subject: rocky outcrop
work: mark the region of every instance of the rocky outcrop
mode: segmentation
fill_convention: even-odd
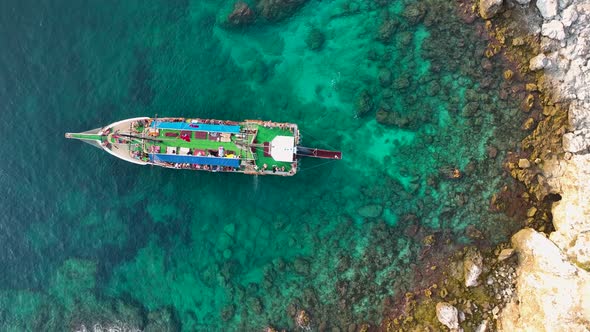
[[[498,322],[498,330],[509,331],[586,331],[590,325],[590,274],[586,271],[571,263],[556,245],[543,235],[531,229],[524,229],[513,236],[512,243],[519,257],[519,265],[517,271],[517,296],[504,309]]]
[[[553,207],[553,222],[556,230],[549,237],[566,255],[570,261],[590,269],[590,235],[590,143],[590,65],[587,60],[590,55],[590,0],[582,1],[562,1],[556,10],[555,18],[543,23],[543,35],[561,42],[559,47],[547,49],[547,56],[553,64],[545,67],[544,88],[551,96],[548,104],[568,104],[568,125],[563,136],[563,157],[558,156],[543,163],[544,175],[551,192],[559,194],[561,198]],[[551,3],[551,9],[556,6]]]

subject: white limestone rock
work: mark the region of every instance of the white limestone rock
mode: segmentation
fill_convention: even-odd
[[[475,331],[476,332],[486,332],[488,329],[488,322],[487,320],[483,320],[477,327]]]
[[[578,101],[574,101],[570,106],[568,112],[568,116],[569,124],[574,130],[578,130],[586,128],[590,128],[590,105],[584,105],[584,103]]]
[[[565,37],[565,33],[563,24],[559,21],[557,20],[553,20],[551,21],[542,25],[542,30],[541,32],[543,36],[560,41],[564,39]]]
[[[590,232],[586,232],[578,235],[576,239],[573,247],[568,250],[568,256],[575,257],[576,263],[582,266],[590,267]]]
[[[540,54],[531,59],[529,63],[529,68],[531,71],[535,71],[540,70],[544,68],[549,65],[549,61],[547,58],[544,53],[540,53]]]
[[[540,12],[542,17],[546,19],[550,19],[557,15],[558,4],[558,0],[537,0],[536,5]]]
[[[437,318],[441,323],[447,327],[452,331],[456,331],[459,329],[458,312],[457,308],[450,304],[446,302],[439,302],[436,306],[436,312]]]
[[[500,12],[503,8],[503,0],[480,0],[479,3],[479,12],[481,17],[485,19],[489,19],[491,18]]]
[[[583,151],[587,150],[590,142],[590,140],[586,139],[584,135],[580,134],[577,136],[575,132],[573,133],[567,133],[563,135],[563,142],[562,140],[563,147],[566,152],[577,153],[583,152]]]
[[[478,279],[481,274],[483,270],[483,258],[480,252],[476,248],[470,247],[465,255],[464,262],[464,271],[465,287],[473,287],[478,285]]]
[[[570,5],[571,1],[572,0],[559,0],[559,9],[563,9]]]
[[[578,13],[575,5],[571,5],[563,10],[561,14],[561,21],[564,26],[564,27],[569,28],[572,24],[576,22],[578,18]]]
[[[500,314],[498,322],[498,330],[514,332],[535,331],[586,331],[590,323],[590,274],[569,262],[557,246],[543,235],[531,229],[523,229],[512,237],[512,243],[519,256],[519,264],[517,271],[516,287],[518,291],[516,296],[505,308]]]

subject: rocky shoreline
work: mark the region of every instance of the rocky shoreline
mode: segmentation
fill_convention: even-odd
[[[511,276],[506,284],[498,283],[495,292],[508,295],[498,311],[496,306],[492,313],[495,324],[482,323],[474,330],[525,331],[588,331],[590,325],[590,207],[587,203],[590,196],[590,82],[590,66],[588,62],[590,54],[590,2],[586,0],[540,0],[536,1],[524,0],[505,1],[499,0],[481,0],[477,3],[479,15],[486,20],[486,28],[503,54],[510,60],[516,62],[521,74],[532,76],[535,80],[524,87],[528,94],[524,102],[531,105],[538,102],[542,110],[542,116],[530,117],[535,130],[521,143],[524,155],[506,162],[513,176],[526,185],[530,198],[538,205],[547,205],[551,208],[550,225],[537,221],[539,214],[536,208],[528,209],[526,227],[512,237],[512,247],[503,253],[516,252],[518,259],[514,266],[516,274]],[[462,312],[447,304],[438,303],[437,315],[440,322],[452,331],[458,331],[463,327],[473,331],[473,326],[459,324]],[[487,275],[498,275],[500,265],[495,265]]]
[[[498,321],[498,330],[511,331],[588,331],[590,324],[590,273],[590,208],[587,203],[590,192],[590,73],[588,62],[590,47],[589,1],[539,0],[535,2],[520,0],[507,6],[522,6],[523,15],[516,19],[517,24],[528,24],[531,36],[539,40],[539,53],[529,60],[529,70],[538,72],[538,85],[544,96],[542,103],[546,116],[534,134],[538,136],[527,142],[540,142],[541,137],[558,137],[562,146],[549,147],[542,144],[533,147],[532,162],[540,166],[536,185],[531,187],[539,198],[554,202],[552,208],[554,231],[549,234],[549,238],[531,229],[522,230],[512,237],[512,244],[519,257],[516,284],[516,295],[502,312]],[[564,127],[549,125],[561,122],[552,120],[556,117],[568,117]]]
[[[589,331],[590,324],[590,207],[587,203],[590,196],[590,83],[590,0],[478,0],[459,4],[465,21],[471,25],[476,14],[485,20],[485,35],[490,39],[485,57],[502,56],[507,64],[504,76],[509,82],[514,74],[526,83],[512,82],[510,89],[512,98],[522,97],[522,108],[529,116],[521,128],[531,131],[517,150],[507,156],[505,166],[512,176],[526,186],[527,191],[522,196],[529,206],[523,223],[525,227],[514,235],[511,242],[477,254],[475,248],[467,248],[449,259],[441,275],[428,287],[406,295],[406,302],[395,304],[404,308],[398,315],[389,315],[382,323],[381,330],[390,331],[445,327],[452,331]],[[500,206],[493,198],[492,206]]]

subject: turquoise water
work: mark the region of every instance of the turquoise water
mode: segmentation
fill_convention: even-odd
[[[314,330],[322,325],[346,329],[352,324],[380,322],[384,298],[401,295],[419,285],[420,254],[425,235],[444,234],[451,239],[440,253],[441,257],[470,242],[490,246],[504,240],[517,225],[513,217],[489,211],[490,197],[505,185],[514,186],[502,171],[502,158],[524,134],[518,129],[522,119],[516,104],[498,97],[503,86],[501,67],[485,73],[479,66],[486,43],[475,35],[475,27],[462,24],[447,1],[416,2],[309,0],[278,22],[259,19],[246,27],[229,27],[224,23],[234,3],[214,0],[138,1],[6,1],[0,3],[0,92],[4,157],[0,169],[0,188],[4,210],[1,216],[0,326],[2,330],[79,330],[95,326],[162,331],[260,330],[267,326],[295,330],[294,314],[302,309],[309,313]],[[301,173],[292,178],[262,177],[169,170],[132,165],[82,143],[64,139],[64,132],[89,130],[127,117],[160,115],[226,119],[265,119],[299,123],[305,145],[341,149],[345,160],[334,162],[303,160]],[[475,240],[466,233],[467,226],[478,228],[484,240]],[[463,177],[457,181],[446,178],[451,168],[461,169]],[[309,46],[315,30],[324,38],[319,47]],[[487,156],[491,145],[500,151],[496,158]]]

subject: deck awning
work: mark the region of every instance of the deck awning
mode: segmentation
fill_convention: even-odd
[[[294,150],[295,146],[294,141],[294,136],[276,136],[270,144],[270,154],[273,159],[277,161],[284,162],[292,162],[294,159],[294,155],[295,151]]]
[[[150,161],[155,162],[183,163],[195,164],[199,165],[220,166],[226,166],[239,168],[240,164],[240,159],[238,158],[211,157],[202,156],[180,155],[160,154],[149,154]]]
[[[218,132],[223,133],[240,133],[240,125],[232,125],[210,124],[197,123],[177,122],[171,122],[153,121],[151,125],[152,128],[173,130],[192,131]]]

